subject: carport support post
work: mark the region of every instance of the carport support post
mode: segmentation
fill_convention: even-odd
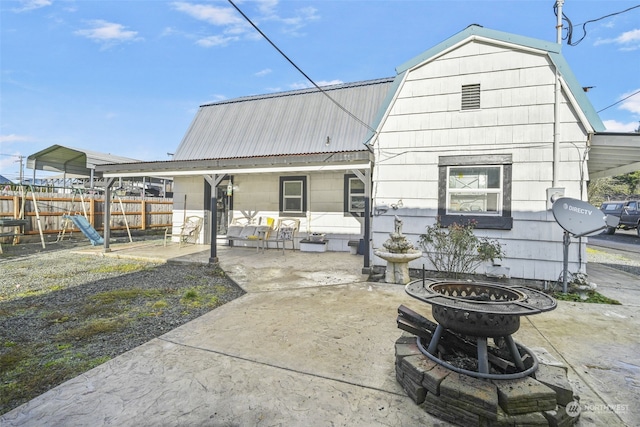
[[[110,213],[111,187],[115,179],[116,178],[108,178],[105,183],[105,189],[104,212],[103,219],[104,217],[103,232],[104,247],[103,252],[110,252],[109,242],[110,238]]]

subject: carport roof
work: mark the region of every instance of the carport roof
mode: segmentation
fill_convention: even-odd
[[[60,145],[53,145],[27,157],[27,167],[31,169],[74,174],[89,177],[97,165],[120,163],[132,163],[140,161],[135,159],[82,149],[78,149]],[[93,175],[98,177],[98,174]]]
[[[589,173],[589,178],[592,179],[610,176],[615,176],[640,170],[640,133],[626,133],[598,132],[592,136],[590,143],[589,158],[587,162]]]

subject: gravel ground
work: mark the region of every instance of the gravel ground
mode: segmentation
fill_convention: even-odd
[[[608,247],[594,246],[588,246],[588,251],[587,258],[589,263],[601,264],[609,267],[618,269],[635,275],[640,276],[640,253],[628,250],[622,250]]]
[[[39,243],[20,244],[15,246],[3,245],[4,254],[0,255],[0,414],[5,412],[104,361],[119,355],[242,295],[243,291],[219,269],[203,264],[162,264],[72,253],[73,247],[87,247],[86,241],[79,242],[49,243],[44,251]],[[35,368],[43,381],[27,393],[14,393],[15,386],[32,381]],[[38,354],[39,360],[32,360],[34,354]]]

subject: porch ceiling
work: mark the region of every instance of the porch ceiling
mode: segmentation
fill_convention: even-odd
[[[640,170],[640,133],[595,133],[591,139],[588,163],[589,175],[590,179],[619,175]]]

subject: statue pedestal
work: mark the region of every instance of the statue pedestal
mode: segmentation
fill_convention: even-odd
[[[407,284],[411,281],[409,273],[409,269],[408,265],[410,261],[414,260],[422,256],[422,252],[414,249],[406,253],[394,253],[383,251],[374,251],[375,255],[388,262],[385,273],[385,283]]]

